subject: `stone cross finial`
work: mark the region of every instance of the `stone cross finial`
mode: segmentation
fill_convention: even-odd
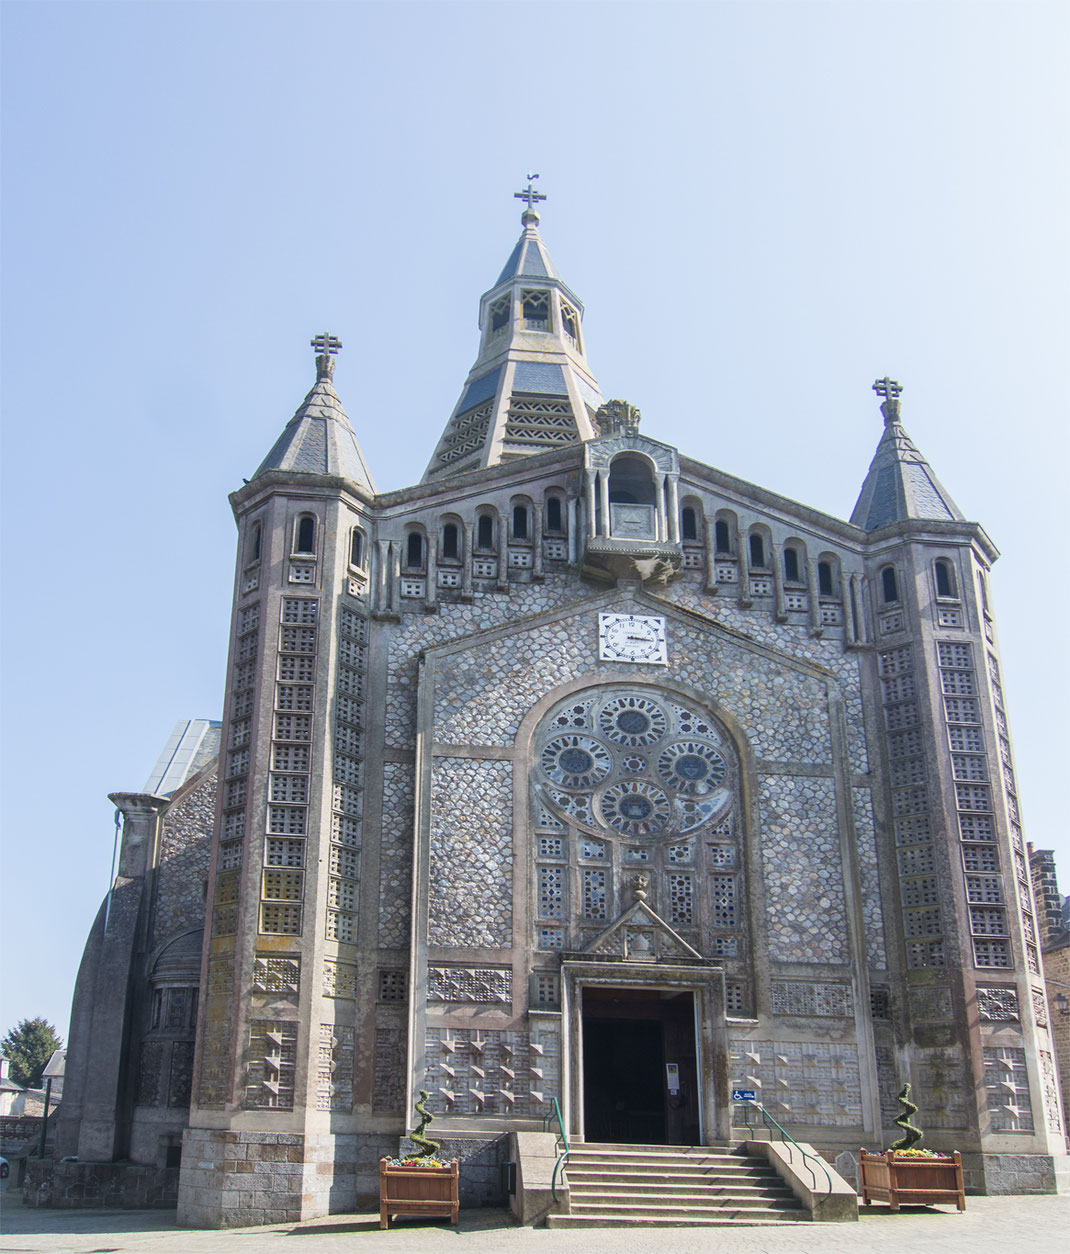
[[[886,425],[898,420],[899,410],[899,397],[903,389],[897,382],[886,376],[874,382],[872,389],[882,398],[881,411],[884,417]]]
[[[310,346],[316,351],[317,379],[329,379],[333,376],[334,366],[333,356],[343,347],[341,341],[336,337],[325,332],[315,335],[310,342]]]
[[[529,172],[528,176],[529,182],[527,187],[523,190],[514,194],[514,198],[524,200],[527,206],[522,216],[522,220],[526,225],[530,214],[534,221],[538,221],[538,214],[535,207],[537,203],[546,200],[547,196],[539,192],[534,188],[532,180],[537,179],[540,174]]]

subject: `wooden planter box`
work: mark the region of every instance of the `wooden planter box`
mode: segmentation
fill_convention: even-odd
[[[448,1216],[454,1225],[458,1223],[459,1203],[458,1197],[459,1167],[458,1159],[452,1159],[449,1165],[438,1168],[394,1166],[385,1158],[380,1160],[380,1227],[387,1230],[391,1215]]]
[[[965,1210],[965,1195],[960,1153],[956,1150],[951,1158],[943,1159],[913,1157],[899,1158],[890,1150],[881,1155],[868,1153],[860,1148],[859,1156],[861,1197],[867,1207],[873,1200],[887,1201],[892,1211],[898,1211],[901,1204],[956,1204],[959,1211]]]

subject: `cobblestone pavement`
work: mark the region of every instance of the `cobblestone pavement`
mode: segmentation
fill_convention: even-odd
[[[1070,1196],[970,1197],[963,1215],[950,1208],[906,1208],[896,1216],[880,1205],[863,1211],[858,1224],[818,1225],[794,1223],[772,1228],[581,1230],[559,1231],[514,1227],[502,1211],[463,1211],[457,1232],[447,1225],[402,1221],[388,1232],[380,1232],[376,1214],[336,1216],[297,1224],[215,1231],[179,1229],[171,1211],[63,1211],[26,1208],[5,1195],[0,1227],[0,1252],[56,1254],[239,1254],[246,1249],[251,1254],[351,1254],[356,1247],[368,1254],[436,1254],[456,1241],[471,1254],[631,1254],[694,1254],[702,1250],[747,1254],[841,1254],[900,1254],[905,1247],[931,1254],[977,1254],[978,1249],[1008,1250],[1027,1247],[1031,1254],[1066,1254],[1070,1229]]]

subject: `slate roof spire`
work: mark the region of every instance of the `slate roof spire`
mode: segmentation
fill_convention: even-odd
[[[885,428],[850,519],[852,523],[869,532],[897,521],[930,519],[964,521],[964,517],[900,423],[900,384],[886,377],[873,383],[873,390],[883,397],[881,407]]]
[[[581,328],[583,304],[560,277],[539,232],[537,203],[547,198],[532,185],[538,174],[530,174],[527,189],[514,195],[524,201],[520,236],[494,286],[481,297],[479,323],[481,334],[479,353],[422,480],[430,482],[593,438],[598,433],[592,417],[603,401],[597,383],[587,364]]]
[[[348,416],[333,386],[335,356],[343,344],[329,333],[320,333],[310,341],[316,353],[317,378],[315,383],[252,478],[271,470],[331,475],[345,478],[375,495],[376,489]]]

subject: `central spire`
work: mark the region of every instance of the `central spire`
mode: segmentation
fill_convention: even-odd
[[[586,362],[581,331],[583,304],[561,279],[539,234],[537,203],[547,198],[532,185],[538,174],[529,174],[528,187],[514,196],[523,201],[522,232],[494,287],[484,294],[480,303],[480,351],[425,474],[425,483],[593,438],[597,433],[593,418],[603,399]]]

